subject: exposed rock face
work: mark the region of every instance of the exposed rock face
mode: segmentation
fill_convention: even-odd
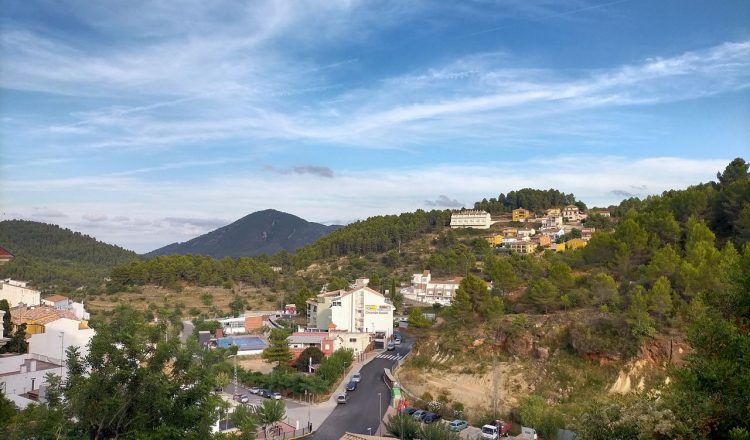
[[[508,353],[522,357],[529,357],[532,353],[534,349],[534,336],[529,332],[525,332],[516,337],[506,339],[506,348]]]
[[[549,348],[547,347],[541,347],[537,346],[535,350],[535,357],[540,360],[543,361],[547,360],[549,357]]]

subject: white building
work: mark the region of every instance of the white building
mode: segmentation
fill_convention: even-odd
[[[63,376],[67,373],[59,364],[55,364],[36,359],[27,354],[4,354],[0,356],[0,393],[4,394],[7,398],[15,403],[19,408],[23,409],[30,404],[36,402],[32,395],[27,393],[38,394],[41,387],[45,381],[46,374],[51,372],[59,376]]]
[[[46,324],[44,333],[33,334],[29,340],[29,355],[33,358],[56,364],[64,363],[67,349],[72,346],[78,347],[80,354],[84,356],[89,352],[89,343],[95,334],[95,330],[91,329],[83,322],[66,318],[61,318]]]
[[[488,212],[479,210],[464,210],[457,213],[453,213],[451,216],[450,228],[466,228],[485,229],[489,229],[492,224],[491,217]]]
[[[546,229],[543,229],[540,231],[542,235],[548,236],[554,241],[561,237],[565,235],[566,231],[562,228],[550,228]]]
[[[569,221],[577,221],[581,219],[581,215],[577,206],[571,204],[564,207],[562,213],[563,217]]]
[[[446,279],[433,279],[429,270],[426,270],[421,273],[413,274],[412,281],[412,285],[408,288],[401,291],[405,298],[424,303],[433,304],[450,305],[462,279],[461,277],[457,277]]]
[[[558,227],[558,228],[563,226],[564,220],[562,216],[558,215],[552,215],[554,216],[549,216],[544,219],[542,226],[544,228],[551,228]]]
[[[536,234],[536,230],[533,228],[526,228],[522,229],[519,229],[517,233],[517,237],[522,240],[529,240],[532,236]]]
[[[90,319],[90,314],[86,312],[84,304],[72,301],[67,297],[60,295],[52,295],[41,300],[42,305],[52,307],[58,310],[68,310],[74,313],[77,320],[86,320]]]
[[[321,293],[315,298],[307,301],[308,327],[316,329],[371,333],[382,332],[389,336],[393,329],[393,307],[384,295],[366,286],[362,286],[347,291],[343,290]]]
[[[7,299],[11,308],[16,307],[21,304],[28,306],[39,306],[41,303],[40,292],[30,288],[27,282],[7,279],[0,281],[0,299]]]
[[[4,316],[6,312],[2,310],[0,310],[0,347],[4,346],[9,340],[9,338],[5,338],[4,335],[4,327],[2,324],[4,317]]]

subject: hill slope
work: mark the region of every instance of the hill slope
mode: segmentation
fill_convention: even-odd
[[[101,242],[92,237],[54,225],[32,221],[18,220],[0,221],[0,245],[12,253],[15,257],[10,263],[0,266],[0,277],[12,277],[30,281],[43,286],[53,283],[61,289],[74,288],[84,285],[99,284],[112,268],[138,257],[135,253],[120,247]]]
[[[146,256],[157,256],[179,254],[205,255],[217,258],[229,257],[252,256],[263,254],[271,255],[282,250],[293,251],[303,246],[311,243],[335,230],[339,226],[330,226],[309,222],[299,217],[272,209],[268,209],[250,214],[228,225],[205,234],[183,243],[174,243],[146,254]]]

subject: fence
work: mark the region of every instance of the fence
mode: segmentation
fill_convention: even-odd
[[[259,440],[278,440],[295,439],[307,436],[312,432],[309,427],[306,427],[291,431],[276,430],[270,429],[264,434],[260,429],[256,437]]]

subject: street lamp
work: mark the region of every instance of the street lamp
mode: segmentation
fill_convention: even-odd
[[[371,429],[373,428],[369,427],[367,428],[368,430],[368,435],[371,435]]]

